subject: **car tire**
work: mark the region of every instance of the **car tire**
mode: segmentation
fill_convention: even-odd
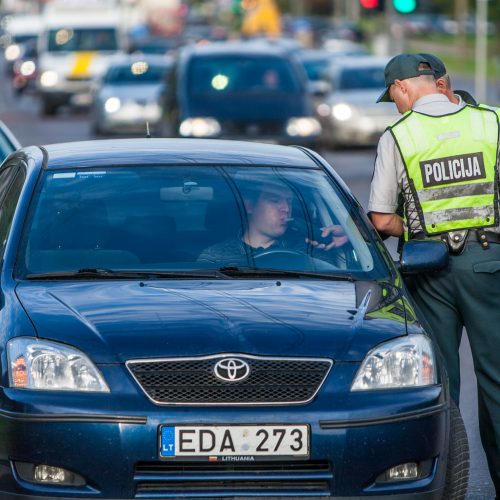
[[[100,126],[96,120],[92,120],[90,126],[90,134],[97,137],[103,135],[103,133],[100,127]]]
[[[465,499],[467,491],[469,475],[469,448],[465,425],[459,410],[455,403],[452,401],[450,407],[450,436],[446,476],[444,493],[443,494],[443,500],[460,500]]]
[[[58,106],[51,99],[43,98],[42,97],[41,106],[41,112],[43,116],[53,116],[56,114]]]

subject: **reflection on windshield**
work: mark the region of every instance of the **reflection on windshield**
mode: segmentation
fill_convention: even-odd
[[[111,83],[115,85],[126,85],[130,83],[139,84],[157,83],[163,81],[165,75],[167,70],[167,66],[161,66],[149,64],[145,62],[137,61],[131,65],[117,66],[110,67],[104,79],[104,83]],[[141,68],[141,62],[145,69],[137,69]]]
[[[110,271],[174,271],[183,272],[235,268],[297,271],[368,278],[382,275],[385,269],[360,231],[334,184],[319,170],[291,168],[231,167],[152,167],[141,166],[94,169],[71,169],[45,172],[37,191],[21,247],[17,276],[35,275],[93,269]]]
[[[52,52],[73,51],[115,51],[118,49],[117,38],[117,31],[113,28],[90,28],[86,29],[60,28],[62,29],[52,30],[49,33],[49,41],[48,50]]]
[[[189,92],[194,95],[209,93],[217,94],[255,92],[261,93],[292,92],[297,92],[301,89],[299,82],[295,80],[293,71],[289,68],[287,60],[274,57],[255,57],[247,58],[241,57],[206,57],[194,59],[190,66],[188,80],[190,84]]]

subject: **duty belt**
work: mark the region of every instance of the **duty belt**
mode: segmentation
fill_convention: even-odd
[[[469,229],[471,230],[452,231],[435,236],[428,237],[422,232],[412,235],[411,239],[423,240],[428,239],[440,240],[444,241],[447,245],[451,254],[457,255],[463,252],[463,250],[467,241],[474,241],[469,239],[475,236],[477,242],[481,245],[483,249],[487,249],[490,247],[490,243],[500,243],[500,234],[480,229]]]

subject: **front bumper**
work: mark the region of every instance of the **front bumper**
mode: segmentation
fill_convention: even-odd
[[[99,126],[101,131],[111,133],[146,132],[146,124],[147,122],[151,130],[155,130],[161,119],[161,109],[157,104],[153,103],[143,105],[132,103],[128,103],[115,113],[106,113],[102,108],[95,112],[99,117]]]
[[[132,381],[123,384],[120,394],[50,394],[33,391],[4,390],[4,406],[0,414],[0,499],[92,498],[121,499],[266,497],[270,498],[354,498],[368,496],[372,498],[439,498],[444,484],[448,428],[447,404],[441,386],[393,392],[335,394],[334,387],[327,384],[313,402],[307,405],[258,407],[178,407],[154,405],[135,389]],[[310,458],[299,461],[234,462],[221,463],[159,460],[159,427],[163,424],[292,424],[305,423],[310,425]],[[26,481],[20,477],[16,468],[18,462],[50,465],[67,469],[85,478],[85,486],[57,486]],[[376,479],[389,468],[408,462],[429,463],[428,473],[419,479],[389,483],[377,483]],[[352,379],[353,365],[335,366],[336,374]],[[105,373],[107,380],[114,378]]]

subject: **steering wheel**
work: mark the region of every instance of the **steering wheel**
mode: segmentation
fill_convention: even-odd
[[[330,262],[310,255],[303,251],[291,249],[270,249],[254,255],[254,261],[259,263],[262,267],[270,267],[280,269],[291,269],[308,271],[327,272],[337,272],[339,267]],[[284,261],[288,266],[283,266]]]
[[[259,262],[262,266],[263,261],[268,267],[275,267],[272,262],[281,263],[285,262],[289,264],[292,263],[300,269],[301,268],[309,267],[309,256],[302,251],[290,249],[270,249],[254,255],[254,260]],[[278,268],[286,269],[289,267],[278,266]]]

